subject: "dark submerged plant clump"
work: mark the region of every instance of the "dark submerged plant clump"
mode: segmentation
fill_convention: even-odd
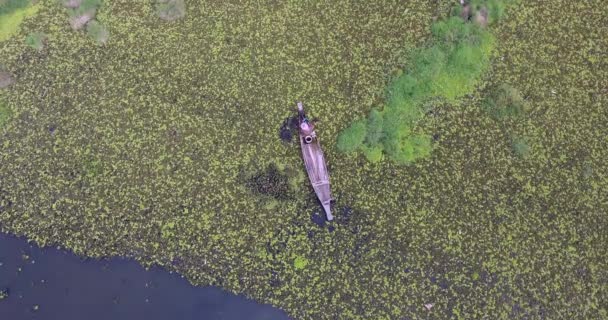
[[[272,197],[279,200],[284,200],[288,198],[289,192],[289,186],[288,177],[280,172],[276,165],[271,164],[262,172],[257,174],[249,179],[246,184],[252,190],[260,194]]]

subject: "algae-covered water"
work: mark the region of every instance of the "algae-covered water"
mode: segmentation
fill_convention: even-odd
[[[195,285],[215,285],[279,307],[297,319],[600,319],[608,317],[608,215],[608,141],[606,137],[608,118],[608,17],[603,1],[520,1],[510,7],[500,22],[490,27],[497,44],[490,66],[474,92],[452,103],[432,99],[416,128],[434,137],[431,155],[406,166],[386,159],[372,165],[361,155],[339,153],[336,148],[337,133],[384,103],[387,83],[408,68],[408,52],[426,45],[433,21],[448,17],[453,1],[186,1],[186,16],[171,22],[160,20],[149,1],[104,0],[95,17],[110,33],[106,43],[97,43],[83,31],[71,30],[66,9],[50,0],[39,2],[38,12],[23,23],[19,32],[0,44],[0,64],[16,81],[0,93],[7,120],[0,129],[0,225],[3,231],[26,236],[42,245],[57,244],[89,257],[126,256],[146,265],[158,264],[182,274]],[[320,207],[305,178],[297,144],[281,140],[280,130],[300,99],[316,123],[330,170],[336,220],[325,224],[319,219]],[[494,88],[506,84],[518,90],[530,109],[520,117],[496,120],[481,107]],[[24,39],[33,32],[43,32],[49,37],[41,51],[28,47]]]

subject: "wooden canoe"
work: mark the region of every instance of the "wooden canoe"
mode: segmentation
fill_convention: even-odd
[[[298,102],[298,108],[299,116],[298,129],[301,148],[306,170],[315,192],[323,207],[328,221],[334,220],[331,211],[331,194],[329,176],[324,155],[320,145],[320,143],[313,126],[311,132],[302,131],[302,123],[309,121],[306,118],[302,103]]]

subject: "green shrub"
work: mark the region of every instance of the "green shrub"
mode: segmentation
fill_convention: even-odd
[[[87,32],[90,37],[98,43],[101,44],[105,44],[107,41],[109,37],[109,32],[106,27],[102,25],[102,24],[95,20],[91,21],[87,24]]]
[[[520,116],[529,110],[528,105],[517,89],[507,84],[502,84],[492,90],[490,95],[485,98],[482,104],[483,108],[489,115],[498,120],[511,117],[512,118]]]
[[[349,127],[341,132],[338,137],[337,144],[337,148],[342,152],[352,152],[358,149],[363,143],[366,137],[366,125],[364,121],[356,121]]]
[[[25,42],[30,47],[39,51],[43,49],[47,38],[46,34],[40,32],[36,32],[30,34],[26,37]]]
[[[299,270],[303,269],[307,266],[309,262],[308,259],[305,258],[300,256],[297,256],[294,260],[293,264],[294,264],[295,269]]]

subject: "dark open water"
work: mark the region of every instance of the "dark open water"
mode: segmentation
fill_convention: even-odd
[[[132,320],[143,319],[148,320],[183,319],[212,320],[216,319],[229,320],[243,319],[252,320],[277,320],[288,319],[285,313],[269,305],[263,305],[214,287],[194,287],[177,274],[168,272],[160,268],[145,269],[132,260],[117,258],[102,261],[94,260],[84,260],[71,253],[53,248],[41,248],[29,244],[23,239],[0,233],[0,291],[8,288],[9,294],[8,298],[0,300],[0,320],[42,319],[47,320],[116,320],[125,319]]]

